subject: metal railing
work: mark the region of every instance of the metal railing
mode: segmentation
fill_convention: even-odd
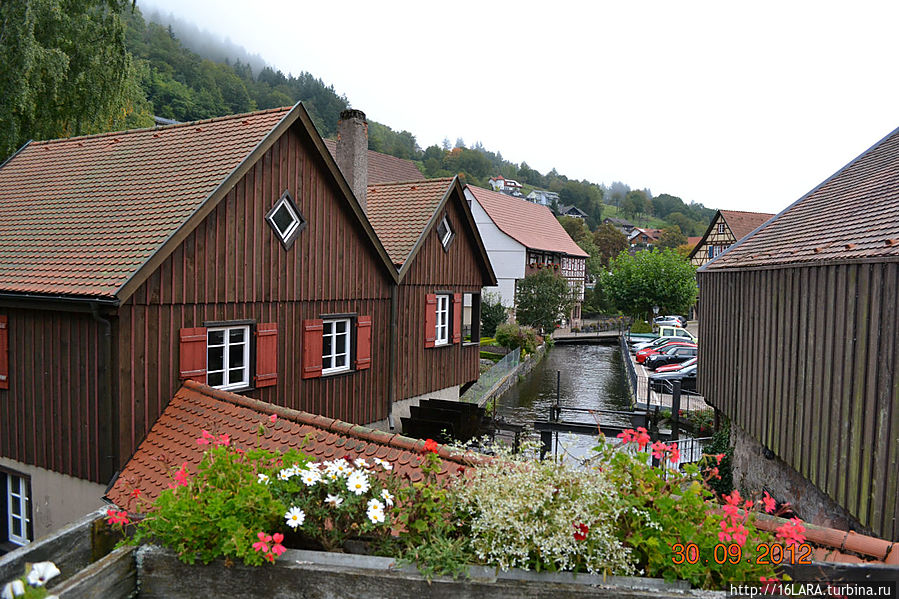
[[[493,391],[494,386],[519,365],[521,349],[515,349],[510,352],[487,371],[480,376],[477,382],[468,389],[465,392],[460,398],[461,401],[481,404],[483,399]]]
[[[626,375],[627,377],[633,400],[638,402],[638,391],[637,384],[638,380],[635,368],[633,362],[630,357],[630,350],[624,334],[619,335],[619,343],[622,362],[624,363]]]

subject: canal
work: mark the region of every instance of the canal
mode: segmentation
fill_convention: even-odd
[[[630,400],[620,353],[617,345],[591,345],[568,344],[554,346],[536,367],[496,402],[496,414],[510,423],[533,427],[535,420],[548,420],[550,408],[556,401],[557,385],[557,372],[561,372],[559,394],[562,420],[595,424],[598,419],[608,424],[629,425],[627,420],[621,416],[582,413],[564,410],[567,408],[577,408],[595,410],[628,410]],[[563,433],[558,436],[557,452],[580,458],[588,456],[595,445],[595,437]]]

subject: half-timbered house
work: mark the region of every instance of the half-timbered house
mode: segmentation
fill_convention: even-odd
[[[720,255],[730,247],[774,216],[773,214],[740,211],[718,210],[712,219],[710,224],[705,233],[693,247],[689,255],[689,259],[692,265],[699,267]]]

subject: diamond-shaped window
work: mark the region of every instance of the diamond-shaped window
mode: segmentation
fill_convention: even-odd
[[[306,227],[306,222],[290,195],[286,189],[280,198],[266,215],[266,219],[275,232],[284,247],[285,251],[290,248],[298,235]]]

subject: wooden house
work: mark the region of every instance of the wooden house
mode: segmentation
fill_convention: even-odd
[[[689,255],[690,262],[695,266],[699,267],[720,255],[730,247],[774,216],[773,214],[740,211],[718,210],[714,216],[707,230],[697,243],[693,244],[693,248]]]
[[[351,422],[388,424],[398,386],[416,378],[398,370],[399,366],[429,375],[410,388],[419,394],[460,386],[477,377],[477,353],[456,344],[446,351],[415,354],[430,364],[400,362],[397,349],[407,334],[400,273],[366,215],[367,150],[357,142],[333,158],[301,105],[154,129],[30,143],[0,167],[0,468],[5,486],[5,540],[18,545],[91,509],[116,471],[133,452],[184,380],[191,380],[281,406]],[[492,282],[492,272],[475,251],[479,242],[473,225],[465,229],[465,216],[451,212],[461,240],[445,259],[474,259],[461,265],[444,264],[442,274],[466,270]],[[432,220],[417,224],[418,254],[426,255],[441,234],[436,201]],[[475,276],[443,280],[436,275],[429,280],[431,293],[473,291]],[[447,191],[446,211],[457,211],[458,183],[442,182]],[[432,318],[423,306],[414,315],[423,324]],[[365,127],[351,126],[344,138],[362,135]],[[427,344],[426,333],[416,329],[422,348]]]
[[[768,489],[776,499],[791,502],[800,516],[815,523],[839,521],[899,542],[899,293],[899,128],[699,271],[701,310],[698,387],[705,399],[731,419],[736,451],[736,483],[746,490]]]

